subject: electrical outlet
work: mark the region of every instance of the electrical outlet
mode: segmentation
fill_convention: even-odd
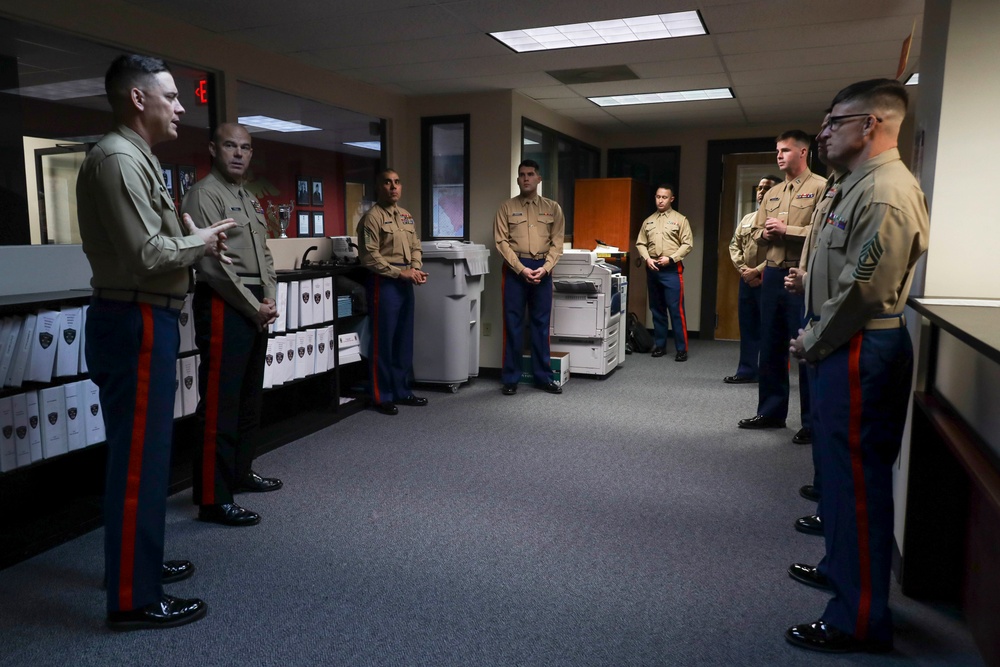
[[[491,323],[487,322],[482,322],[483,336],[487,337],[491,336],[492,330]]]

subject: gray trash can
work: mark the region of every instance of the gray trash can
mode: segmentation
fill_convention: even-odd
[[[446,384],[455,393],[459,385],[478,375],[480,354],[480,299],[488,269],[489,250],[482,244],[474,244],[457,241],[422,241],[423,270],[428,273],[427,283],[415,287],[414,379],[418,382]]]

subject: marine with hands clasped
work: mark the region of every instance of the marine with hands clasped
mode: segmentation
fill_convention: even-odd
[[[688,357],[688,340],[684,302],[683,260],[693,248],[693,237],[690,224],[685,216],[672,209],[675,189],[672,185],[665,184],[658,187],[655,196],[656,212],[645,219],[640,228],[636,243],[638,254],[645,263],[647,271],[647,286],[651,311],[654,323],[654,346],[651,357],[665,356],[668,330],[672,328],[676,351],[675,362],[685,362]]]
[[[502,395],[515,395],[520,380],[524,325],[526,320],[529,328],[533,380],[535,387],[548,393],[561,394],[563,389],[552,380],[549,339],[553,289],[551,271],[562,255],[565,226],[563,211],[557,202],[539,195],[537,190],[542,178],[539,164],[532,160],[524,160],[519,164],[517,182],[521,194],[502,203],[497,212],[494,223],[494,234],[496,246],[504,262],[502,276],[502,292],[504,327],[502,373]]]
[[[758,257],[766,261],[761,288],[761,343],[759,361],[758,404],[755,416],[738,421],[739,428],[750,429],[783,428],[786,422],[789,402],[789,358],[787,341],[802,325],[804,313],[802,296],[785,291],[784,281],[791,268],[797,267],[815,206],[826,190],[825,179],[810,172],[807,161],[811,140],[802,130],[790,130],[776,137],[777,166],[785,173],[785,181],[771,188],[766,194],[754,222],[753,236],[758,245]],[[810,400],[808,382],[804,369],[799,369],[800,414],[802,427],[792,439],[799,445],[811,442]]]
[[[204,259],[197,264],[197,286],[193,302],[196,341],[201,357],[199,372],[199,404],[196,412],[202,436],[193,459],[193,502],[199,506],[199,520],[230,526],[247,526],[259,523],[260,516],[234,502],[233,493],[275,491],[283,486],[279,479],[262,477],[251,469],[259,427],[267,337],[266,327],[278,317],[275,301],[276,275],[266,240],[267,226],[262,206],[243,184],[254,152],[249,132],[239,124],[225,123],[217,128],[208,147],[212,160],[212,171],[186,194],[181,208],[200,228],[223,215],[231,216],[238,224],[229,233],[227,256],[233,261],[227,266]]]
[[[425,284],[428,274],[422,271],[422,249],[412,214],[397,205],[403,191],[399,174],[390,168],[380,173],[377,189],[378,200],[359,223],[359,257],[362,265],[368,270],[367,299],[372,331],[369,344],[370,394],[374,407],[385,415],[398,415],[397,405],[424,406],[429,401],[413,394],[414,286]]]

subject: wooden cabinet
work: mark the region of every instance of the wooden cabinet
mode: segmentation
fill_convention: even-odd
[[[628,277],[629,283],[628,310],[637,314],[644,322],[647,305],[646,276],[645,269],[636,251],[635,242],[641,223],[655,208],[648,184],[629,178],[604,178],[600,179],[577,179],[575,187],[573,232],[573,248],[594,250],[597,239],[628,252]]]

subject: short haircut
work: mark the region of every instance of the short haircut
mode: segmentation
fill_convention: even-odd
[[[399,173],[395,169],[389,168],[385,168],[379,172],[377,182],[381,182],[387,174],[395,174],[399,177]]]
[[[661,189],[665,189],[670,191],[672,195],[676,194],[676,191],[673,185],[669,183],[663,183],[658,185],[656,189],[657,191]],[[655,196],[655,190],[654,193]]]
[[[157,74],[170,71],[163,59],[135,54],[122,54],[113,61],[106,72],[105,81],[105,87],[107,98],[113,109],[117,109],[129,98],[131,89],[147,84],[150,78]]]
[[[908,106],[908,94],[903,84],[894,79],[871,79],[852,84],[839,91],[833,101],[831,106],[854,101],[864,101],[881,111],[894,111],[905,117]]]
[[[771,181],[775,183],[779,183],[783,181],[784,179],[780,177],[772,175],[767,175],[762,177],[763,180],[767,180]]]
[[[534,170],[536,174],[541,175],[541,170],[540,166],[536,161],[529,159],[525,159],[520,162],[518,166],[518,171],[519,173],[521,168],[530,168]]]
[[[793,129],[784,132],[778,135],[775,140],[776,142],[780,142],[788,140],[792,140],[807,148],[811,146],[812,141],[808,134],[807,134],[801,130]]]
[[[251,134],[243,124],[228,122],[223,122],[216,126],[212,134],[212,142],[218,144],[219,142],[219,136],[222,129],[226,127],[236,128],[242,130],[249,135]]]

